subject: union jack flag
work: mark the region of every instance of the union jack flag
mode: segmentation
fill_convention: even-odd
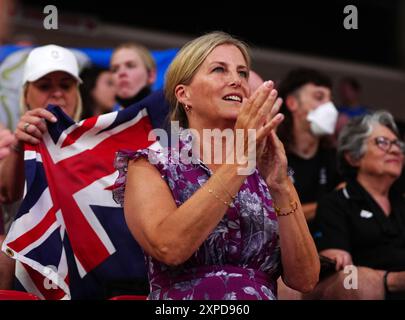
[[[148,136],[153,127],[161,127],[168,111],[161,91],[124,110],[94,117],[75,123],[56,106],[47,107],[59,119],[55,124],[48,123],[48,130],[40,144],[36,146],[26,145],[24,154],[26,183],[25,195],[19,211],[3,244],[1,249],[16,260],[16,280],[25,290],[36,294],[44,299],[80,299],[100,297],[104,286],[108,281],[146,277],[146,273],[142,251],[130,233],[124,220],[123,211],[112,198],[112,189],[118,174],[113,165],[115,153],[118,149],[130,149],[134,150],[147,147],[152,143]]]

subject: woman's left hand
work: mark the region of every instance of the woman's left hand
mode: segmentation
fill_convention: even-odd
[[[275,132],[276,128],[274,128],[259,146],[257,165],[260,173],[265,180],[269,187],[273,187],[276,188],[284,185],[288,178],[287,171],[287,159],[283,143],[280,140]],[[281,99],[278,99],[272,109],[267,120],[269,121],[277,114],[282,103]]]
[[[287,159],[284,147],[282,143],[276,134],[273,129],[262,144],[261,149],[259,153],[258,164],[258,168],[260,173],[265,180],[269,187],[273,187],[276,188],[282,186],[286,182],[288,178],[287,171]]]

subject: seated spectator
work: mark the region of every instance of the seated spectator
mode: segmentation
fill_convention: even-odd
[[[112,111],[113,107],[116,103],[115,99],[116,89],[112,78],[112,74],[109,70],[94,66],[89,68],[84,69],[80,75],[84,83],[79,87],[83,102],[83,112],[81,118],[85,119],[90,117],[99,115],[110,112]]]
[[[12,144],[8,143],[9,150],[4,152],[4,156],[0,163],[0,203],[10,203],[21,199],[23,195],[25,177],[24,168],[24,144],[38,144],[46,129],[45,120],[54,121],[53,115],[48,111],[44,109],[48,104],[57,104],[73,119],[78,120],[82,109],[78,85],[81,81],[78,75],[78,65],[75,56],[65,48],[53,45],[37,47],[30,52],[25,65],[23,77],[20,104],[22,114],[15,131]],[[1,253],[0,263],[2,270],[0,276],[0,283],[4,289],[10,289],[14,272],[14,261]],[[10,223],[14,217],[10,216],[4,221],[6,233]],[[11,139],[8,131],[3,131],[1,140]],[[5,237],[0,237],[0,245]]]
[[[280,139],[285,145],[289,167],[294,171],[294,183],[303,206],[304,213],[307,221],[313,220],[318,199],[324,194],[333,190],[340,181],[337,173],[335,151],[329,144],[323,143],[325,138],[333,134],[338,113],[331,100],[331,80],[325,75],[316,70],[304,68],[299,68],[291,71],[281,82],[278,89],[280,96],[284,101],[280,111],[285,115],[285,119],[278,128]]]
[[[184,46],[170,65],[166,76],[165,93],[171,107],[171,120],[180,122],[179,147],[164,149],[157,143],[149,148],[137,151],[123,150],[117,153],[116,166],[120,172],[114,191],[115,200],[123,206],[129,228],[145,252],[151,289],[149,299],[233,300],[238,299],[271,300],[276,298],[276,280],[281,273],[284,280],[293,288],[300,291],[310,291],[318,281],[319,263],[315,247],[308,237],[308,228],[295,189],[288,176],[285,152],[273,129],[283,120],[283,115],[277,113],[281,103],[271,81],[264,82],[251,96],[248,81],[250,60],[246,45],[225,33],[213,32],[195,39]],[[226,161],[216,161],[211,151],[215,140],[203,133],[198,141],[194,133],[201,133],[206,129],[231,132],[256,130],[257,134],[250,144],[261,147],[257,153],[257,169],[245,176],[238,168],[246,168],[246,160],[242,164],[234,149],[228,150],[228,143],[219,146],[220,154],[226,155]],[[177,150],[181,154],[192,149],[193,163],[183,161],[184,157],[176,157]],[[250,157],[246,143],[241,153],[244,160]],[[235,146],[234,134],[229,145]],[[196,146],[199,155],[193,154]],[[234,162],[228,161],[230,153]]]
[[[138,44],[132,43],[125,43],[118,46],[114,51],[111,58],[110,66],[116,88],[116,99],[118,104],[114,106],[114,111],[123,109],[141,100],[151,93],[151,87],[156,79],[156,64],[150,52],[144,47]]]
[[[81,81],[77,60],[74,54],[68,49],[53,45],[48,45],[33,49],[30,53],[24,66],[23,87],[21,98],[21,107],[24,112],[19,121],[12,143],[5,141],[6,145],[10,147],[6,155],[0,162],[0,202],[8,202],[22,199],[26,177],[26,173],[24,169],[24,145],[38,145],[45,137],[48,129],[45,120],[55,123],[57,120],[51,112],[45,109],[50,104],[59,106],[69,117],[77,121],[82,113],[82,106],[79,88]],[[127,264],[121,263],[121,259],[107,262],[107,266],[97,266],[99,273],[90,279],[86,277],[79,277],[77,270],[70,266],[72,271],[69,275],[72,299],[94,299],[112,295],[125,294],[130,291],[136,294],[146,294],[148,290],[145,266],[141,250],[130,235],[122,215],[116,213],[110,220],[110,228],[105,232],[110,233],[116,232],[120,235],[119,244],[114,243],[116,249],[114,256],[120,256],[127,246],[131,249],[130,254],[125,254]],[[14,272],[14,261],[1,252],[0,259],[0,286],[4,284],[3,288],[9,289]],[[66,189],[64,181],[56,185]],[[54,262],[61,257],[52,257]],[[3,137],[7,138],[9,133],[5,132]],[[89,161],[95,161],[92,157]],[[4,238],[0,236],[0,242]],[[28,290],[27,286],[23,287]]]
[[[82,110],[81,100],[78,85],[81,81],[78,74],[78,65],[75,56],[67,49],[54,45],[49,45],[36,48],[30,52],[25,65],[20,103],[22,114],[14,134],[16,139],[12,147],[12,152],[0,162],[0,201],[6,203],[21,199],[24,187],[23,152],[24,143],[35,145],[39,143],[46,129],[45,120],[54,121],[54,115],[45,109],[49,103],[60,106],[65,113],[75,120],[79,120]]]
[[[381,111],[352,119],[342,131],[338,141],[338,157],[339,167],[347,180],[347,186],[326,196],[319,202],[314,223],[314,237],[320,254],[334,260],[337,272],[327,277],[319,283],[309,297],[325,299],[378,299],[405,298],[405,198],[392,186],[401,174],[404,160],[403,154],[405,145],[399,138],[397,128],[391,113]],[[358,286],[357,291],[343,286],[349,274],[344,267],[355,264],[357,273],[350,276],[357,276]]]

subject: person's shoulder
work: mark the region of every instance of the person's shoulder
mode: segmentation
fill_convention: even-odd
[[[330,207],[328,206],[335,207],[340,207],[350,200],[350,197],[347,190],[345,186],[339,188],[329,192],[325,194],[320,198],[318,202],[318,206],[325,206]]]
[[[323,141],[320,145],[317,151],[317,153],[316,155],[322,159],[327,161],[330,162],[335,163],[337,159],[337,149],[328,141]]]
[[[124,109],[121,105],[117,103],[117,104],[114,105],[112,110],[113,112],[123,110]]]
[[[141,100],[140,99],[140,103],[153,107],[165,106],[169,104],[168,103],[165,97],[164,92],[163,90],[159,89],[154,91],[153,91]]]

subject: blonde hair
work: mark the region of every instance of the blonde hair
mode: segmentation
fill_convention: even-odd
[[[249,69],[250,69],[250,57],[248,47],[245,43],[224,32],[216,31],[199,37],[189,42],[179,51],[167,70],[164,91],[171,108],[170,116],[170,120],[179,121],[181,126],[185,128],[188,127],[188,122],[184,107],[177,99],[175,93],[175,89],[177,85],[182,84],[186,85],[190,84],[194,76],[209,54],[217,47],[221,45],[228,44],[236,46],[242,53]]]
[[[129,43],[125,43],[121,44],[115,48],[111,56],[111,62],[113,58],[113,57],[119,50],[124,49],[131,49],[135,51],[139,55],[145,66],[147,71],[150,72],[156,70],[156,64],[154,59],[149,50],[145,47],[139,44],[132,42],[127,42]]]
[[[21,92],[19,104],[20,110],[20,115],[22,115],[30,109],[27,103],[26,102],[25,95],[28,88],[29,81],[23,85]],[[74,121],[77,122],[81,120],[81,116],[83,109],[82,100],[78,86],[77,87],[77,96],[78,94],[77,101],[75,111],[73,118]]]

